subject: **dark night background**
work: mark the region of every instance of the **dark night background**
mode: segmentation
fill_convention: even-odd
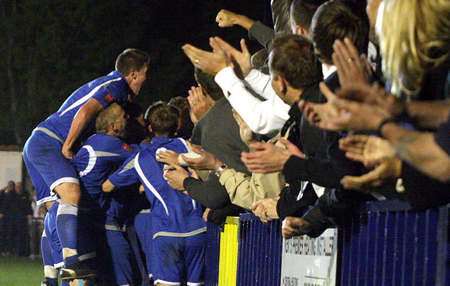
[[[209,48],[208,38],[217,34],[237,47],[241,37],[247,39],[247,32],[239,27],[220,29],[215,22],[215,16],[220,9],[224,8],[271,24],[269,0],[135,0],[131,1],[45,0],[0,0],[0,113],[0,145],[17,144],[22,146],[35,125],[57,110],[69,94],[85,82],[108,73],[114,69],[114,60],[119,53],[126,48],[133,47],[147,51],[151,57],[150,76],[137,100],[145,109],[152,102],[160,99],[167,100],[176,96],[186,96],[188,88],[193,84],[193,67],[182,52],[181,46],[188,42],[203,48]],[[257,43],[248,41],[252,52],[260,48]]]

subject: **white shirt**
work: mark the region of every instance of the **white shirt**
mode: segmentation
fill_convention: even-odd
[[[233,108],[242,118],[252,131],[259,134],[267,134],[279,130],[289,118],[289,114],[290,106],[285,103],[277,96],[270,83],[270,77],[257,70],[253,70],[246,76],[245,80],[251,88],[265,100],[263,101],[252,95],[246,87],[244,82],[238,78],[231,67],[227,67],[219,72],[215,77],[216,82],[221,88],[225,96]]]
[[[337,70],[336,66],[332,65],[322,64],[322,71],[324,79],[325,80],[335,72],[337,71]]]

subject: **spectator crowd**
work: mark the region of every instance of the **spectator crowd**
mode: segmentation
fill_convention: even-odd
[[[216,36],[209,38],[210,49],[204,50],[187,43],[181,48],[193,65],[196,84],[188,92],[188,96],[152,104],[145,112],[135,103],[105,105],[95,118],[96,132],[79,146],[73,145],[72,165],[79,177],[81,194],[78,200],[78,228],[88,234],[77,245],[96,240],[97,244],[77,249],[80,261],[89,261],[91,252],[97,252],[97,259],[112,261],[98,266],[97,276],[113,285],[136,285],[152,276],[157,285],[201,285],[203,278],[206,221],[221,225],[227,217],[251,211],[264,222],[276,219],[282,220],[281,234],[286,238],[302,235],[319,237],[326,229],[343,225],[357,208],[365,202],[397,199],[409,202],[414,209],[420,210],[450,204],[450,102],[449,97],[450,3],[445,0],[370,0],[366,1],[336,0],[273,0],[273,27],[228,10],[219,11],[216,18],[218,26],[225,29],[240,27],[248,31],[249,37],[262,45],[260,51],[250,51],[243,38],[237,48]],[[2,229],[6,237],[19,233],[31,213],[29,200],[21,191],[20,185],[11,182],[0,194],[0,222],[15,220],[14,227]],[[59,196],[45,201],[48,211],[45,235],[50,241],[65,241],[65,235],[51,225],[52,218],[70,214],[75,211],[65,206],[65,195],[56,188]],[[59,262],[70,263],[63,244],[59,260],[50,263],[44,260],[47,285],[53,285]],[[135,70],[147,69],[150,63],[144,52],[127,50],[122,54],[145,58]],[[86,270],[92,263],[75,269],[71,279],[91,277]],[[1,252],[21,253],[21,243],[1,247]],[[128,74],[116,62],[116,67],[125,78]],[[117,251],[118,240],[125,250]]]
[[[21,182],[17,182],[9,181],[7,186],[0,190],[0,237],[2,238],[0,241],[0,255],[5,256],[11,255],[18,256],[30,256],[30,228],[32,220],[32,200],[29,193],[27,191],[23,190]]]

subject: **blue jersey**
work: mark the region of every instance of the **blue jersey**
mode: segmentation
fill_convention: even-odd
[[[82,198],[80,204],[81,207],[85,207],[105,217],[108,223],[112,222],[122,224],[127,217],[128,211],[125,206],[131,196],[125,192],[104,193],[102,190],[102,184],[108,177],[115,170],[127,159],[134,154],[136,154],[136,150],[116,137],[104,134],[94,134],[89,138],[75,156],[72,162],[80,178],[80,183],[82,190]]]
[[[134,184],[139,182],[144,186],[146,196],[152,206],[152,229],[153,237],[160,235],[172,236],[187,236],[196,234],[203,231],[206,226],[202,218],[202,208],[193,200],[187,195],[177,190],[172,189],[163,177],[163,168],[164,164],[157,161],[155,157],[156,151],[160,148],[165,148],[180,153],[187,153],[187,147],[183,139],[179,138],[156,137],[138,153],[128,160],[116,171],[108,178],[115,187],[122,187]]]
[[[61,141],[65,141],[71,126],[73,120],[76,114],[79,110],[89,99],[93,98],[99,102],[104,108],[114,102],[121,104],[127,101],[131,92],[127,82],[118,71],[113,71],[107,75],[96,79],[90,82],[85,84],[72,93],[65,101],[56,113],[52,114],[44,121],[39,124],[39,127],[48,129],[58,136]]]

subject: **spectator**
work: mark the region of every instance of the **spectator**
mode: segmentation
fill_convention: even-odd
[[[444,124],[448,119],[449,109],[448,101],[425,102],[415,101],[405,103],[395,98],[401,96],[416,97],[420,100],[427,99],[436,100],[448,95],[445,82],[448,71],[448,39],[441,36],[449,34],[448,18],[449,6],[439,2],[429,1],[393,1],[385,8],[382,20],[381,49],[386,68],[388,80],[393,83],[390,89],[395,94],[386,96],[383,90],[363,83],[359,86],[353,85],[337,94],[346,99],[350,93],[353,99],[360,102],[338,99],[329,91],[325,91],[330,106],[339,107],[335,117],[321,107],[320,115],[313,120],[314,116],[319,114],[316,103],[303,105],[304,112],[309,114],[308,118],[323,128],[337,130],[345,129],[375,131],[387,139],[402,160],[401,168],[403,184],[410,202],[417,208],[426,208],[447,203],[450,199],[447,191],[450,174],[448,150],[448,123]],[[358,54],[352,53],[350,61],[342,63],[339,68],[341,75],[347,74],[354,82],[358,64]],[[412,23],[420,23],[424,18],[427,13],[426,18],[435,20],[415,27],[425,36],[419,41],[412,35],[401,31],[409,30]],[[378,163],[373,171],[378,173],[374,176],[365,175],[365,183],[373,184],[386,175],[379,172],[383,165]],[[411,15],[415,21],[406,20],[402,14],[408,7],[415,12]],[[403,127],[405,119],[414,125],[417,130]],[[420,131],[424,127],[438,131],[434,134]],[[389,24],[392,19],[402,19],[395,25]],[[343,147],[348,151],[349,144]]]
[[[15,183],[11,181],[8,184],[8,188],[6,189],[2,207],[4,215],[5,235],[4,237],[6,242],[5,248],[5,252],[18,256],[28,256],[29,247],[28,226],[28,222],[31,218],[32,213],[31,204],[27,194],[22,190],[22,186],[20,182]]]

